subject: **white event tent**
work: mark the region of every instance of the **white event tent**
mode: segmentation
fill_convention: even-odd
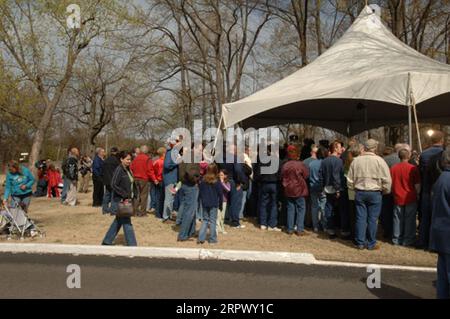
[[[287,77],[256,93],[238,101],[222,105],[222,126],[228,127],[238,124],[245,128],[251,127],[258,128],[287,123],[304,123],[331,129],[351,137],[368,129],[388,125],[405,123],[409,118],[410,142],[412,137],[412,119],[441,124],[450,125],[450,66],[432,59],[416,51],[395,37],[381,21],[377,7],[366,6],[357,19],[341,38],[330,48],[311,63]]]

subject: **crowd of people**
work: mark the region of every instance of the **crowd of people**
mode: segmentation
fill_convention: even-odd
[[[62,164],[62,177],[53,164],[49,164],[45,178],[48,184],[47,197],[61,197],[62,205],[77,206],[77,192],[87,192],[91,176],[93,184],[93,207],[101,207],[103,214],[117,215],[103,240],[102,245],[112,245],[122,226],[128,246],[136,246],[137,242],[131,220],[131,216],[142,217],[152,214],[163,223],[174,224],[178,227],[178,241],[197,240],[197,244],[216,244],[219,237],[227,233],[225,225],[237,229],[244,229],[243,218],[256,217],[260,231],[280,232],[284,228],[287,234],[302,237],[321,232],[331,240],[338,238],[352,241],[356,249],[380,250],[378,225],[380,224],[383,236],[394,245],[408,246],[439,252],[441,275],[448,274],[450,267],[450,232],[449,191],[450,149],[445,150],[445,135],[437,130],[431,137],[431,146],[418,156],[408,144],[398,144],[381,152],[377,140],[369,139],[361,144],[351,139],[348,145],[338,140],[332,142],[305,140],[303,146],[294,141],[281,149],[273,150],[271,145],[266,145],[268,155],[274,154],[281,159],[279,169],[267,174],[264,170],[271,164],[262,161],[258,155],[256,162],[252,163],[252,152],[248,147],[241,155],[235,145],[228,146],[224,154],[225,163],[214,163],[203,157],[202,145],[183,150],[175,157],[171,153],[179,149],[180,139],[169,139],[167,148],[162,147],[152,154],[146,144],[129,152],[112,147],[107,157],[104,149],[98,148],[92,161],[88,156],[81,157],[77,147],[69,148],[67,157]],[[11,160],[6,181],[4,203],[11,197],[15,203],[28,208],[35,179],[28,168]],[[191,156],[204,159],[198,163],[192,162],[187,163],[182,160],[183,151],[192,151]],[[132,206],[133,215],[117,214]]]

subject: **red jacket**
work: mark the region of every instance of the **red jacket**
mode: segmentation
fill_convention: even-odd
[[[137,179],[154,182],[155,180],[155,175],[153,167],[153,163],[151,159],[148,155],[140,153],[132,162],[130,168],[135,178]]]
[[[57,171],[48,170],[47,173],[48,186],[49,188],[58,187],[58,183],[62,183],[62,179],[60,173]]]
[[[163,158],[159,158],[154,162],[153,166],[156,179],[158,182],[162,182],[163,178],[163,172],[164,160],[164,156]]]
[[[281,173],[282,184],[284,188],[284,192],[286,197],[293,198],[306,197],[309,195],[308,188],[306,180],[308,179],[309,175],[309,171],[307,167],[300,161],[296,160],[290,160],[284,164],[282,168]]]

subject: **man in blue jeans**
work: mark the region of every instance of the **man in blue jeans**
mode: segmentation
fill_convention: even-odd
[[[172,152],[174,152],[174,148],[178,141],[174,139],[169,139],[169,148],[166,153],[164,161],[163,170],[164,194],[164,200],[162,218],[164,219],[161,221],[165,222],[169,221],[173,210],[174,193],[173,192],[175,187],[178,182],[178,163],[176,163],[172,157]]]
[[[340,141],[334,141],[330,146],[330,155],[322,161],[319,173],[319,182],[321,187],[326,195],[325,213],[327,224],[326,226],[328,235],[330,239],[334,239],[338,236],[336,234],[337,226],[337,218],[339,215],[339,203],[342,190],[343,192],[342,177],[344,173],[344,166],[341,157],[344,150]],[[341,235],[343,237],[348,236],[348,231],[343,229],[342,228]]]
[[[432,189],[432,208],[433,214],[431,224],[430,249],[433,251],[438,253],[437,274],[437,297],[440,299],[450,299],[450,147],[447,147],[446,151],[443,152],[441,159],[441,164],[443,171]]]
[[[418,248],[428,249],[429,245],[430,227],[432,215],[432,210],[431,193],[432,185],[430,173],[430,167],[431,159],[435,156],[440,156],[444,149],[444,144],[445,136],[443,132],[435,131],[431,137],[432,146],[424,151],[423,152],[420,157],[419,168],[421,176],[422,188],[421,187],[420,209],[421,217],[420,215]]]
[[[376,154],[378,147],[378,142],[372,139],[370,139],[364,143],[364,152],[353,160],[347,176],[347,183],[349,190],[355,190],[356,194],[355,199],[356,211],[355,242],[357,249],[363,249],[367,246],[368,250],[377,250],[381,248],[377,243],[376,239],[377,229],[377,222],[381,212],[382,199],[382,195],[390,193],[392,181],[389,168],[385,161]]]
[[[278,202],[277,197],[278,193],[279,169],[270,174],[263,174],[262,172],[264,167],[270,167],[271,163],[262,163],[260,158],[258,156],[258,161],[255,166],[255,180],[258,184],[259,194],[259,206],[260,230],[281,231],[281,229],[277,227],[278,223]],[[268,152],[268,156],[270,156],[271,146],[267,146]]]

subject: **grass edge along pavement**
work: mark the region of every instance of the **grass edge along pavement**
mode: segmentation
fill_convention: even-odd
[[[322,261],[359,263],[366,264],[392,264],[405,266],[436,267],[437,256],[429,252],[409,248],[394,246],[381,239],[382,249],[377,251],[355,250],[350,241],[337,240],[330,240],[323,234],[316,234],[309,232],[309,236],[304,237],[290,236],[281,232],[272,232],[260,230],[256,219],[248,218],[242,222],[248,227],[239,231],[226,226],[228,234],[219,236],[219,244],[198,246],[195,241],[183,243],[176,242],[177,228],[160,222],[152,215],[143,218],[134,218],[133,223],[137,237],[139,247],[189,248],[193,249],[206,248],[204,252],[224,250],[229,251],[237,251],[241,254],[251,255],[251,251],[270,252],[276,252],[280,254],[299,253],[310,253],[317,259]],[[80,205],[75,207],[61,206],[59,199],[33,198],[29,215],[46,234],[44,238],[27,238],[23,241],[7,241],[0,238],[0,243],[14,244],[18,245],[27,244],[58,244],[81,245],[99,245],[114,217],[107,215],[102,215],[100,209],[92,207],[92,193],[79,194]],[[123,233],[121,230],[112,250],[119,251],[125,243]]]
[[[255,262],[265,262],[286,263],[310,265],[335,266],[365,268],[369,266],[375,266],[381,269],[387,269],[409,271],[432,272],[436,272],[436,268],[393,265],[358,263],[340,262],[318,261],[312,254],[306,253],[273,252],[263,251],[254,251],[211,249],[187,248],[147,247],[105,246],[83,245],[45,244],[32,244],[0,243],[0,253],[10,253],[17,254],[21,253],[32,254],[51,254],[74,255],[124,257],[171,258],[177,259],[200,260],[246,261]]]

